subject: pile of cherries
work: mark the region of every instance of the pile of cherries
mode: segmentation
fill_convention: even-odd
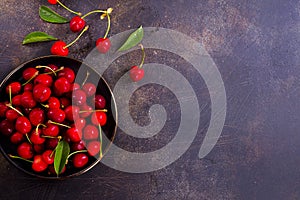
[[[8,155],[12,158],[18,158],[32,163],[32,170],[36,172],[47,172],[51,174],[55,174],[54,166],[55,148],[60,141],[65,140],[69,145],[71,150],[69,155],[70,159],[68,164],[72,163],[76,170],[85,167],[92,158],[102,156],[101,131],[101,127],[105,125],[107,121],[106,99],[102,95],[97,93],[97,88],[95,84],[88,82],[88,74],[83,83],[75,83],[75,71],[68,67],[60,67],[52,64],[44,66],[29,67],[23,70],[20,81],[9,82],[5,89],[5,96],[0,97],[5,101],[0,102],[0,133],[11,142],[14,155]]]

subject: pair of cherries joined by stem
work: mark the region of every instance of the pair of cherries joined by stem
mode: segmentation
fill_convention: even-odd
[[[110,23],[111,25],[110,19],[110,15],[113,9],[112,8],[108,8],[106,11],[102,10],[95,10],[88,13],[83,16],[82,17],[77,15],[78,16],[73,17],[70,22],[70,27],[71,31],[76,32],[77,32],[81,31],[84,27],[86,23],[84,19],[86,17],[94,13],[102,13],[101,18],[102,19],[104,19],[106,16],[108,20],[108,24],[106,32],[103,38],[99,38],[96,42],[96,46],[99,52],[104,54],[108,52],[110,48],[111,44],[109,38],[107,38],[110,28]]]
[[[57,0],[49,0],[47,1],[51,4],[59,4],[64,8],[69,11],[75,14],[77,14],[69,21],[70,30],[75,33],[81,31],[81,32],[76,38],[74,41],[68,44],[61,40],[54,43],[51,48],[51,54],[55,55],[66,56],[70,53],[69,52],[68,48],[74,44],[83,34],[83,33],[87,31],[89,27],[86,23],[85,18],[90,15],[96,13],[102,13],[101,18],[102,19],[106,18],[107,16],[108,23],[106,32],[103,38],[102,37],[96,40],[96,47],[99,52],[103,54],[107,53],[109,50],[111,46],[111,42],[110,41],[107,37],[110,30],[110,25],[111,23],[110,18],[110,14],[111,14],[113,10],[112,8],[108,8],[107,10],[94,10],[82,16],[80,12],[73,11]]]

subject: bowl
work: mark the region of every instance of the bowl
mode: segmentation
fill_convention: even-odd
[[[39,57],[22,64],[9,73],[0,85],[0,102],[6,101],[6,103],[10,101],[9,95],[7,94],[6,87],[12,82],[19,81],[21,84],[26,82],[22,76],[24,70],[31,67],[42,66],[55,65],[59,67],[67,67],[72,69],[76,73],[75,82],[80,84],[90,82],[96,83],[96,94],[100,94],[105,98],[106,102],[105,110],[106,108],[107,123],[101,127],[102,131],[99,130],[98,135],[99,141],[101,136],[101,147],[102,155],[98,154],[93,156],[83,150],[84,154],[88,155],[88,162],[84,167],[78,168],[74,167],[72,163],[74,157],[76,153],[68,159],[64,173],[57,175],[53,172],[53,164],[45,170],[41,172],[37,172],[32,169],[32,163],[16,158],[11,157],[14,156],[18,156],[17,148],[19,144],[13,144],[11,141],[11,135],[6,135],[2,134],[0,129],[0,150],[6,159],[17,168],[26,173],[36,177],[48,179],[63,179],[80,175],[88,171],[96,165],[105,155],[114,139],[116,133],[117,123],[117,110],[115,100],[112,92],[107,83],[97,71],[91,67],[78,60],[67,57],[53,56],[47,56],[43,57]],[[67,140],[70,147],[77,142],[70,141],[70,138],[66,137],[67,128],[60,126],[59,125],[61,140]],[[47,102],[37,103],[37,106],[44,110],[47,117],[48,108],[44,107]],[[86,120],[86,124],[92,124],[92,120],[90,116],[97,110],[92,104],[93,109],[90,115]],[[31,132],[24,136],[22,142],[30,143]],[[45,68],[39,68],[40,73],[47,73],[42,70],[48,70],[48,73],[56,79],[54,73]],[[35,147],[36,151],[33,149],[34,155],[38,155],[43,153],[43,150],[39,151],[37,147]],[[63,124],[71,125],[73,121],[64,120]],[[47,149],[46,143],[36,146],[40,146],[41,149]],[[82,140],[87,147],[89,140],[85,140],[82,135]],[[93,96],[87,98],[87,102],[92,102]],[[68,96],[69,99],[71,95],[71,91],[67,94],[63,94],[63,96]],[[0,123],[7,118],[5,117],[0,118]],[[51,139],[44,136],[46,141]],[[32,130],[35,130],[36,126],[32,126]],[[72,106],[75,100],[72,99]],[[16,121],[12,121],[13,125]],[[35,144],[31,144],[32,148]],[[56,72],[57,75],[60,72]],[[20,91],[21,94],[24,91]]]

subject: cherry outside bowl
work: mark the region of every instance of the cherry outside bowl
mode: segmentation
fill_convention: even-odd
[[[72,68],[76,74],[80,69],[80,74],[89,71],[91,78],[99,80],[99,83],[97,87],[97,93],[100,93],[106,99],[107,116],[107,123],[102,128],[102,134],[106,135],[107,139],[103,140],[102,149],[104,157],[114,139],[116,133],[117,123],[117,110],[115,100],[112,92],[107,83],[101,76],[97,71],[78,60],[66,57],[56,56],[46,56],[34,59],[22,64],[9,73],[0,85],[0,98],[8,94],[5,94],[5,89],[8,84],[14,81],[22,80],[22,74],[23,70],[29,67],[34,67],[40,65],[44,65],[53,64],[58,66],[62,66]],[[14,159],[7,156],[10,154],[17,155],[15,145],[10,142],[8,138],[0,134],[0,149],[5,158],[11,163],[19,169],[24,172],[33,176],[41,178],[50,179],[63,179],[71,177],[80,175],[86,172],[92,168],[98,163],[100,162],[100,158],[95,158],[89,159],[89,163],[85,167],[80,169],[76,169],[71,165],[67,165],[66,172],[58,176],[54,175],[49,175],[46,171],[41,173],[37,173],[33,171],[31,167],[31,163],[18,159]],[[76,80],[83,81],[84,77],[78,79],[76,75]],[[0,101],[4,101],[1,98]]]

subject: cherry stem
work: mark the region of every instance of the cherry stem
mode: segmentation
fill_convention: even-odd
[[[10,154],[7,155],[11,158],[18,159],[32,163],[34,162],[30,160],[28,160],[18,156],[14,156]]]
[[[55,72],[56,73],[63,70],[65,68],[63,66],[53,72],[44,73],[47,74],[51,74]]]
[[[51,158],[56,150],[56,148],[55,148],[50,155]]]
[[[113,9],[112,8],[108,8],[106,11],[102,10],[95,10],[88,13],[83,16],[82,19],[94,13],[103,13],[103,14],[101,17],[102,20],[102,17],[103,16],[107,16],[108,22],[107,29],[105,34],[103,38],[105,39],[105,37],[106,39],[110,30],[111,24],[110,15],[109,15],[112,11]]]
[[[99,110],[87,110],[79,111],[79,113],[93,112],[108,112],[108,110],[106,109],[103,109]]]
[[[106,32],[103,38],[105,38],[103,39],[107,38],[108,34],[110,30],[111,23],[110,19],[110,15],[108,13],[107,15],[108,23]]]
[[[88,151],[86,150],[81,150],[73,152],[72,153],[68,155],[67,159],[73,155],[79,153],[83,153]]]
[[[95,10],[91,11],[81,17],[83,19],[88,16],[95,13],[102,13],[107,14],[107,11],[105,10]]]
[[[142,68],[143,65],[145,60],[146,55],[145,52],[144,48],[142,44],[139,44],[140,47],[142,51],[142,58],[141,62],[139,66],[139,68]]]
[[[99,155],[101,160],[102,156],[103,158],[102,147],[102,129],[99,123],[98,128],[99,126],[99,131],[100,135],[99,133],[100,137],[100,155]]]
[[[26,138],[31,145],[32,143],[28,135],[29,134],[25,134]]]
[[[19,115],[24,116],[20,111],[15,108],[10,104],[6,104],[6,106],[17,112]]]
[[[11,85],[9,85],[9,101],[12,106],[12,98]]]
[[[86,82],[87,80],[90,75],[89,71],[88,70],[85,78],[82,84],[82,87]]]
[[[56,76],[58,75],[56,73],[51,67],[47,66],[36,66],[36,70],[37,69],[45,68],[48,69]]]
[[[72,42],[62,48],[65,49],[71,46],[76,42],[77,42],[78,39],[79,41],[79,39],[83,34],[85,32],[88,30],[89,26],[85,26],[85,27],[81,32],[75,39],[75,40],[72,41],[74,42]]]
[[[58,0],[57,1],[59,4],[60,5],[64,8],[70,12],[75,14],[79,16],[83,15],[82,14],[82,13],[74,11],[69,8],[63,4]]]
[[[49,105],[46,105],[41,103],[39,104],[45,108],[49,108]]]
[[[40,123],[40,125],[39,123],[36,127],[36,134],[38,134],[38,130],[40,126],[47,127],[46,125]]]
[[[38,70],[30,79],[23,84],[21,85],[24,86],[27,84],[36,77],[39,73]]]
[[[63,124],[51,121],[52,120],[48,120],[48,124],[49,123],[56,125],[61,126],[68,128],[72,128],[70,126]]]
[[[58,139],[60,141],[62,138],[62,136],[56,136],[58,137],[50,136],[42,135],[41,137],[45,138],[54,139]]]

